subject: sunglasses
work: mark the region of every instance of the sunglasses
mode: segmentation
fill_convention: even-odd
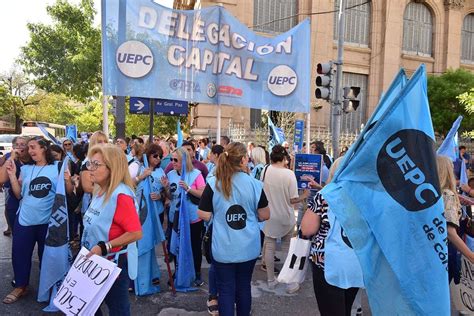
[[[178,160],[177,158],[171,158],[172,163],[173,162],[176,162],[177,164]]]
[[[70,146],[73,144],[71,143],[65,143],[62,145],[66,146]]]
[[[151,156],[156,159],[158,158],[161,159],[162,158],[159,154],[155,154]]]

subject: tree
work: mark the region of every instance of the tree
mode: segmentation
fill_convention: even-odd
[[[63,125],[75,123],[80,112],[75,104],[66,96],[49,93],[44,95],[37,105],[27,106],[27,110],[24,116],[26,120],[42,121],[54,123]]]
[[[468,71],[461,69],[456,70],[449,70],[441,76],[430,76],[428,79],[428,95],[432,119],[435,131],[444,135],[448,132],[452,125],[452,123],[459,115],[463,115],[464,117],[460,130],[474,130],[474,116],[470,115],[465,107],[457,97],[466,92],[474,86],[474,74]]]
[[[100,91],[101,81],[101,33],[99,28],[93,26],[95,12],[92,0],[82,0],[79,5],[73,5],[64,0],[58,0],[55,4],[46,8],[53,21],[53,25],[47,25],[40,23],[29,23],[27,26],[30,32],[30,42],[22,48],[22,56],[20,61],[27,73],[33,75],[35,85],[42,90],[59,94],[63,94],[81,101],[89,99]]]
[[[470,113],[470,114],[474,113],[474,88],[471,88],[469,91],[462,94],[458,96],[459,101],[465,106],[466,111]]]

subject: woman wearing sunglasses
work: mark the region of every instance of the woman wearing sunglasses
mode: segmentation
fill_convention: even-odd
[[[36,137],[29,140],[27,144],[28,152],[35,164],[22,166],[19,178],[16,177],[17,167],[12,158],[7,163],[6,168],[14,195],[21,201],[14,229],[15,233],[13,237],[12,250],[12,261],[14,270],[15,288],[11,293],[7,295],[3,302],[10,305],[26,294],[30,276],[33,250],[37,244],[39,260],[41,263],[45,240],[48,229],[48,225],[51,214],[56,191],[58,175],[60,169],[58,163],[54,160],[48,143],[43,137]],[[70,174],[68,170],[64,176],[66,185],[66,189],[69,194],[73,189],[70,179]]]
[[[129,275],[136,275],[137,266],[129,263],[136,263],[136,258],[130,257],[137,255],[135,241],[142,238],[142,231],[137,211],[137,206],[134,199],[133,182],[129,175],[126,157],[118,147],[106,144],[106,145],[92,147],[88,155],[89,160],[86,164],[91,176],[92,181],[97,185],[90,204],[84,216],[84,230],[82,240],[82,245],[90,250],[89,256],[96,255],[115,261],[122,270],[119,276],[105,298],[105,302],[108,306],[110,315],[130,315],[130,306],[128,295]],[[102,315],[100,309],[96,315]]]
[[[205,186],[205,182],[201,172],[193,167],[191,158],[187,150],[181,147],[173,151],[171,160],[172,162],[173,170],[168,173],[168,177],[170,185],[171,200],[169,216],[170,228],[167,232],[171,237],[171,231],[174,222],[178,222],[174,218],[180,213],[176,213],[179,209],[179,203],[181,198],[181,194],[186,194],[186,208],[189,213],[191,241],[191,245],[193,256],[194,266],[196,277],[193,286],[202,286],[204,282],[202,281],[201,276],[202,251],[201,249],[203,228],[204,228],[202,220],[197,215],[197,211],[199,200]],[[183,160],[185,161],[186,175],[184,181],[181,179]]]

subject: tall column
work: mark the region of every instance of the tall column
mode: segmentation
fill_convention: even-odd
[[[462,25],[463,21],[461,11],[464,6],[465,0],[444,0],[445,10],[444,32],[445,42],[449,45],[444,45],[443,58],[443,70],[450,68],[458,69],[460,65],[461,49],[461,33]]]

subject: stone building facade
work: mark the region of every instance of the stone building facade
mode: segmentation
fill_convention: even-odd
[[[361,87],[361,104],[357,111],[343,116],[341,128],[342,132],[356,132],[374,110],[381,95],[388,87],[400,67],[404,68],[409,76],[414,72],[420,63],[424,63],[429,74],[440,74],[450,68],[463,68],[474,72],[474,0],[346,0],[348,9],[346,17],[343,76],[343,85],[356,85]],[[327,103],[315,99],[314,94],[317,63],[337,59],[337,12],[339,0],[235,0],[213,1],[201,1],[202,7],[213,5],[223,5],[243,23],[256,31],[273,36],[287,30],[305,18],[311,18],[311,63],[312,75],[311,102],[311,128],[330,129],[331,108]],[[215,133],[216,121],[216,106],[200,104],[191,110],[193,134],[206,136]],[[245,108],[222,106],[222,130],[224,135],[229,122],[239,124],[250,130],[261,118],[261,111]],[[286,19],[278,20],[290,16],[294,17]],[[265,23],[277,20],[273,23]]]

